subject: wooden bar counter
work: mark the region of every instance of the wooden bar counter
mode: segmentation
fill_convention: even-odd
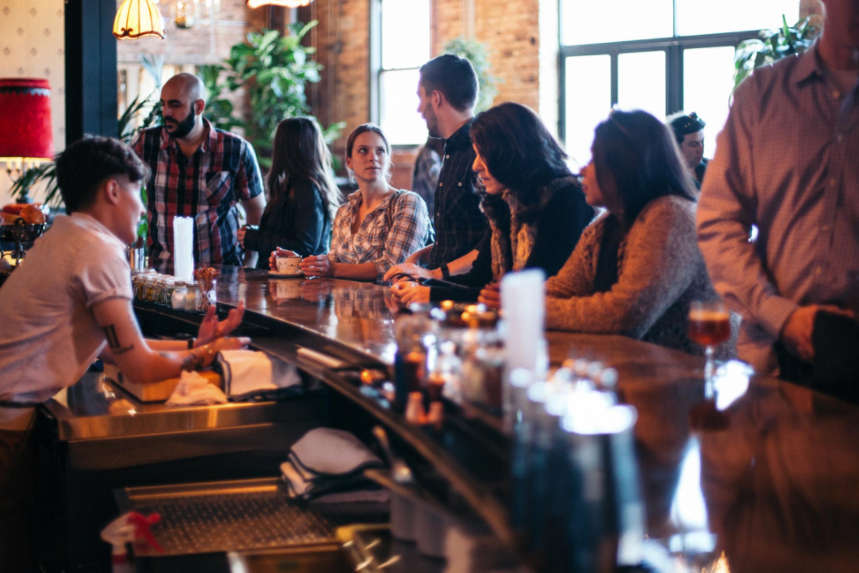
[[[553,366],[572,356],[600,361],[619,370],[618,398],[636,408],[635,451],[647,530],[643,557],[653,570],[678,572],[855,571],[859,566],[859,407],[777,380],[751,376],[731,368],[708,393],[702,381],[703,359],[619,336],[599,336],[549,332],[547,337]],[[110,440],[110,432],[144,423],[130,418],[151,416],[152,422],[173,420],[170,432],[232,428],[238,434],[260,424],[273,424],[281,436],[277,446],[287,448],[298,431],[319,423],[350,429],[364,439],[373,424],[386,426],[397,449],[422,478],[421,483],[442,502],[487,524],[498,540],[512,546],[518,537],[509,524],[510,480],[510,441],[500,430],[500,422],[486,412],[447,405],[444,429],[436,431],[408,425],[401,414],[361,391],[355,374],[365,367],[391,371],[396,348],[393,324],[397,311],[386,287],[343,280],[274,277],[265,271],[224,267],[217,286],[218,307],[232,307],[244,300],[247,326],[254,345],[320,379],[330,399],[323,414],[317,414],[320,403],[310,396],[303,406],[287,403],[242,405],[232,404],[167,412],[164,406],[142,405],[116,391],[111,399],[102,385],[68,391],[71,396],[89,392],[89,398],[57,398],[43,412],[69,444]],[[192,333],[195,317],[139,304],[138,313],[146,335],[174,332],[183,324]],[[150,428],[135,439],[150,439],[160,430]],[[177,473],[174,482],[189,481]],[[211,440],[212,454],[219,447]]]

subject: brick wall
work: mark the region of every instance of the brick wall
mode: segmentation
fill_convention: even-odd
[[[539,0],[523,0],[515,2],[499,2],[495,0],[477,0],[475,9],[476,19],[475,31],[477,40],[488,44],[494,74],[501,80],[495,102],[513,101],[526,105],[539,112],[539,18],[540,4]]]
[[[317,61],[325,67],[321,74],[321,83],[311,87],[309,97],[313,112],[325,126],[341,121],[346,123],[343,135],[334,146],[334,152],[342,155],[346,136],[352,129],[369,120],[369,0],[317,0],[311,4],[310,19],[319,19],[319,24],[310,41],[318,49]]]
[[[432,27],[432,54],[436,55],[440,54],[444,44],[455,38],[463,34],[462,18],[462,0],[433,0],[432,5],[431,21]]]

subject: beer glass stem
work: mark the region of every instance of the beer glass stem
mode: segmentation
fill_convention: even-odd
[[[708,398],[713,394],[714,389],[715,367],[715,361],[714,357],[715,349],[713,345],[707,345],[705,348],[705,356],[706,360],[704,373],[705,385],[705,393]]]

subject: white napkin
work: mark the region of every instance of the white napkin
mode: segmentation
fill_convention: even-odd
[[[328,428],[316,428],[306,433],[291,449],[291,457],[312,474],[328,476],[336,476],[355,473],[367,467],[379,467],[383,465],[380,459],[366,446],[350,432]]]
[[[166,403],[169,406],[196,405],[204,405],[220,403],[227,403],[227,397],[219,388],[212,384],[205,378],[196,372],[191,372],[183,371],[180,377],[179,383]]]
[[[218,359],[224,378],[224,387],[228,396],[238,396],[249,393],[273,390],[299,384],[301,380],[295,367],[275,369],[270,358],[263,352],[258,352],[247,350],[225,350],[220,352]]]
[[[365,488],[370,485],[362,473],[365,468],[383,466],[382,461],[358,439],[349,432],[327,428],[317,428],[306,433],[292,448],[286,461],[281,466],[283,477],[287,484],[290,497],[308,500],[318,495],[346,489]]]

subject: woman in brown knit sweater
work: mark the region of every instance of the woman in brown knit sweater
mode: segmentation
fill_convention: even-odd
[[[570,258],[558,274],[546,283],[548,329],[622,335],[701,355],[704,349],[687,338],[688,307],[692,301],[717,299],[696,241],[695,226],[696,191],[690,176],[684,169],[672,135],[663,123],[644,111],[614,111],[596,129],[592,149],[593,159],[584,171],[583,188],[588,204],[606,209],[585,231]],[[731,353],[731,348],[721,348],[719,353],[722,357]]]

